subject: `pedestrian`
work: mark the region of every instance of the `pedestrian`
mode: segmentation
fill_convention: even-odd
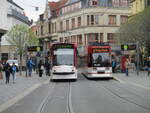
[[[42,60],[40,60],[38,66],[39,73],[39,77],[43,77],[42,76],[44,70],[44,66],[42,62]]]
[[[112,59],[112,64],[111,62],[112,68],[112,72],[115,73],[116,67],[116,63],[115,59]]]
[[[6,63],[4,66],[5,76],[6,80],[6,84],[10,83],[9,82],[11,70],[11,65],[10,67],[9,63]]]
[[[150,57],[149,56],[147,63],[147,65],[148,77],[150,73]]]
[[[127,77],[129,75],[130,63],[129,59],[126,59],[125,64],[125,71]]]
[[[29,77],[31,77],[32,73],[32,71],[34,64],[32,60],[30,58],[27,62],[27,66]]]
[[[0,80],[3,80],[3,76],[2,72],[3,68],[3,66],[0,62]]]
[[[11,70],[13,81],[13,83],[15,83],[16,77],[16,72],[18,72],[19,71],[17,66],[16,66],[14,61],[12,67],[11,65]]]
[[[46,76],[50,76],[50,72],[51,66],[50,62],[47,60],[45,63]]]

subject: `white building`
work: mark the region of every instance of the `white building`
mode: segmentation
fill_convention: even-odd
[[[8,59],[9,58],[13,58],[14,56],[15,55],[11,54],[15,52],[12,47],[5,39],[6,36],[5,35],[6,32],[12,28],[10,27],[16,26],[14,25],[21,24],[28,25],[30,24],[30,20],[29,22],[28,17],[25,16],[24,9],[22,8],[18,5],[12,0],[0,0],[0,30],[1,46],[1,52],[0,50],[1,55],[1,59],[4,60]]]

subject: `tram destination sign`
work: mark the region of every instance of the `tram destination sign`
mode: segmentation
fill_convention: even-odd
[[[109,48],[93,48],[93,53],[98,53],[105,52],[109,52]]]
[[[54,49],[63,48],[69,48],[67,49],[71,48],[69,49],[73,48],[73,45],[69,44],[66,45],[66,44],[62,45],[56,45],[55,44]]]

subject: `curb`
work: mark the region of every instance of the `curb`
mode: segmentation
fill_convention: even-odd
[[[117,77],[113,76],[113,79],[121,83],[126,83]]]
[[[36,89],[42,85],[45,84],[49,83],[49,80],[47,80],[41,83],[38,83],[32,86],[32,87],[27,89],[23,92],[14,97],[8,101],[0,105],[0,113],[7,109],[22,99]]]

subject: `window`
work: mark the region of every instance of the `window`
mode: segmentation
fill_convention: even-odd
[[[60,42],[63,42],[63,38],[60,38]]]
[[[54,32],[56,33],[57,28],[56,23],[55,21],[54,26]]]
[[[128,16],[123,16],[123,14],[120,18],[122,19],[120,20],[122,25],[123,24],[126,22],[127,22],[128,18]]]
[[[78,35],[77,38],[77,44],[82,44],[82,35]]]
[[[100,33],[100,42],[103,42],[103,33]]]
[[[63,22],[61,20],[60,25],[60,31],[63,31]]]
[[[90,23],[90,17],[91,16],[87,15],[87,26],[91,25],[90,24],[89,21]]]
[[[89,26],[90,25],[94,25],[99,24],[99,16],[97,15],[87,15],[87,25]]]
[[[41,24],[41,35],[43,35],[43,26]]]
[[[94,15],[91,15],[91,25],[94,25]]]
[[[78,27],[82,26],[81,25],[81,17],[78,17]]]
[[[116,25],[116,15],[109,15],[109,25]]]
[[[95,15],[95,24],[99,24],[99,16],[97,15]]]
[[[73,18],[72,21],[72,28],[75,28],[75,18]]]
[[[69,30],[69,20],[66,20],[66,30]]]
[[[51,24],[49,22],[49,35],[51,32]]]
[[[93,0],[92,2],[92,6],[96,6],[97,4],[97,0]]]
[[[108,43],[112,43],[113,41],[114,34],[112,33],[108,33],[107,36],[107,41]]]

